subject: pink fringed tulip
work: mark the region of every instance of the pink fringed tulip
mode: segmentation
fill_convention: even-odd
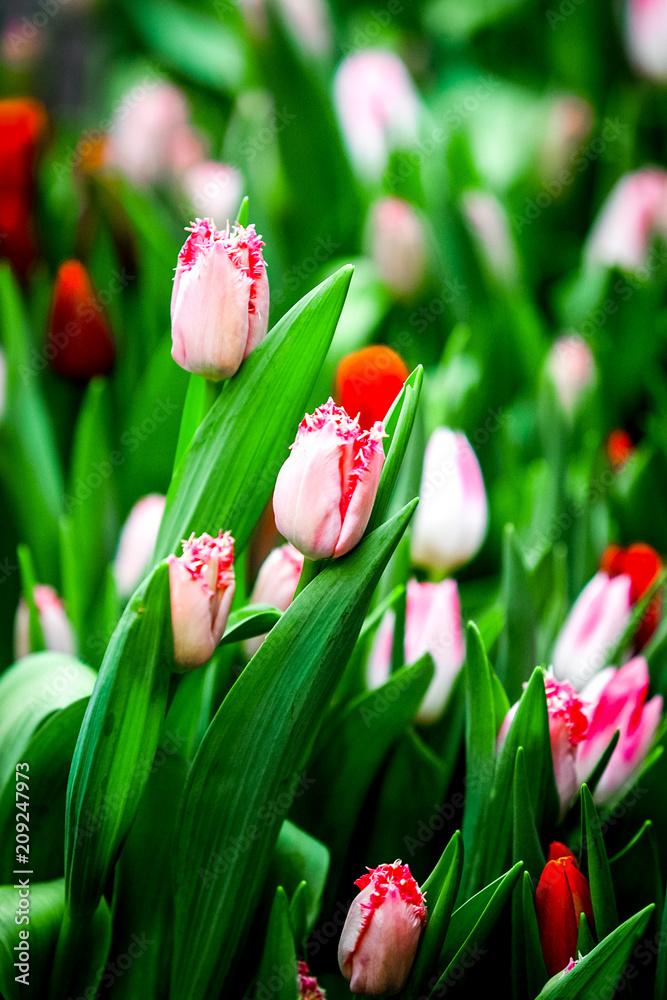
[[[174,165],[174,152],[185,129],[189,128],[189,109],[184,96],[178,88],[166,82],[156,83],[152,81],[137,86],[123,97],[115,110],[110,129],[106,157],[108,163],[116,167],[133,183],[140,186],[148,185],[164,179],[170,176]]]
[[[235,582],[233,565],[234,541],[229,532],[221,533],[215,538],[205,533],[198,538],[193,535],[183,543],[183,553],[181,557],[169,556],[169,572],[174,653],[174,659],[179,666],[187,668],[200,666],[209,660],[223,636],[234,594]]]
[[[398,298],[408,298],[414,295],[423,283],[426,271],[426,247],[423,223],[411,203],[396,197],[385,197],[376,202],[372,208],[370,230],[371,252],[383,284]]]
[[[271,605],[285,612],[293,600],[305,558],[294,546],[288,543],[273,550],[266,559],[260,568],[250,600],[250,604],[265,603]],[[244,645],[245,653],[251,658],[267,636],[263,635],[247,640]]]
[[[618,670],[611,667],[600,672],[582,692],[582,697],[590,702],[587,712],[589,722],[586,739],[579,745],[576,764],[578,784],[584,783],[590,777],[616,731],[620,734],[618,743],[595,789],[595,801],[600,805],[610,805],[632,784],[654,740],[661,717],[663,701],[662,696],[656,696],[646,703],[649,681],[647,662],[643,657],[636,657]]]
[[[297,967],[297,978],[298,994],[299,1000],[326,1000],[326,994],[318,985],[316,977],[311,976],[307,963],[299,961]]]
[[[617,267],[630,271],[637,271],[645,266],[652,240],[656,236],[667,237],[667,172],[657,167],[648,167],[622,177],[612,190],[602,207],[586,244],[585,255],[589,263],[609,267]]]
[[[594,382],[596,374],[595,364],[591,350],[584,338],[576,334],[569,334],[558,338],[554,343],[548,355],[546,364],[547,372],[553,382],[558,399],[564,411],[570,415],[574,414],[580,399],[586,391]]]
[[[416,565],[444,573],[452,570],[468,561],[477,553],[485,536],[488,519],[487,501],[480,466],[473,450],[464,434],[442,427],[433,432],[426,447],[420,492],[420,500],[413,523],[411,546],[412,560]]]
[[[341,971],[350,984],[350,989],[354,994],[373,996],[398,993],[404,985],[412,964],[421,933],[427,922],[427,912],[424,898],[408,867],[397,860],[393,865],[381,865],[354,882],[361,890],[348,911],[338,948],[338,960]]]
[[[384,458],[382,439],[384,435],[383,425],[377,421],[369,431],[362,431],[357,419],[353,419],[330,399],[311,415],[306,415],[300,425],[289,457],[279,472],[274,493],[274,512],[278,531],[310,559],[338,557],[348,552],[359,542],[368,523],[377,491]]]
[[[417,139],[417,126],[419,111],[419,102],[413,82],[403,62],[391,52],[379,49],[365,49],[346,56],[336,72],[334,87],[336,104],[344,136],[354,162],[361,173],[371,180],[379,178],[387,166],[391,151],[397,148],[415,146]]]
[[[241,363],[266,335],[268,323],[269,289],[261,248],[264,244],[252,224],[246,228],[236,225],[223,231],[216,230],[212,220],[197,219],[190,230],[190,234],[179,254],[171,300],[172,340],[172,357],[183,369],[215,381],[233,376]]]
[[[639,73],[658,82],[667,82],[667,0],[627,0],[626,43],[630,59]]]
[[[33,593],[46,650],[76,655],[77,645],[72,626],[66,615],[63,603],[54,589],[47,585],[35,585]],[[15,654],[17,659],[27,655],[31,652],[29,629],[29,611],[25,600],[21,597],[16,613],[14,633]]]
[[[431,724],[439,719],[447,704],[453,685],[465,658],[458,590],[455,580],[445,580],[439,583],[421,583],[411,578],[407,587],[405,634],[405,662],[412,665],[426,652],[430,652],[435,662],[436,672],[416,715],[416,723]],[[369,688],[376,688],[389,680],[395,616],[393,611],[388,611],[384,616],[378,630],[369,661],[367,679]]]
[[[132,509],[122,529],[113,568],[118,594],[122,597],[129,597],[139,583],[149,566],[154,550],[165,505],[165,496],[158,494],[150,494],[138,500]]]
[[[548,713],[551,745],[556,783],[560,802],[562,818],[576,796],[579,786],[577,775],[577,756],[578,748],[586,736],[588,721],[585,712],[586,705],[573,687],[568,682],[558,683],[551,674],[546,673],[544,679]],[[509,732],[510,726],[518,708],[519,701],[510,708],[504,719],[497,737],[497,749],[502,749]]]
[[[608,655],[621,637],[629,621],[631,610],[631,578],[624,573],[611,579],[605,572],[598,572],[586,586],[577,599],[559,634],[553,653],[552,662],[555,675],[561,680],[567,680],[580,690],[584,685],[605,663]]]

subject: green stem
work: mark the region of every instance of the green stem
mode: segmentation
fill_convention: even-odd
[[[304,557],[304,563],[294,597],[295,599],[303,590],[319,573],[324,560],[311,560]]]

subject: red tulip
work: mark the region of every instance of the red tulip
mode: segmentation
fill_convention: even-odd
[[[397,352],[385,345],[374,345],[347,355],[341,361],[336,372],[335,385],[336,401],[352,416],[359,414],[359,424],[363,429],[370,430],[376,421],[383,421],[389,409],[401,390],[409,374],[406,364]]]
[[[663,568],[663,562],[659,554],[649,545],[642,543],[636,543],[625,549],[613,544],[607,547],[602,557],[600,566],[611,578],[623,574],[631,578],[630,600],[634,606],[648,591]],[[662,616],[662,593],[658,592],[651,600],[634,639],[635,651],[642,649],[652,636]]]
[[[614,471],[619,471],[625,464],[631,455],[634,449],[633,441],[628,432],[623,429],[614,429],[609,434],[606,443],[606,452],[609,463]]]
[[[109,325],[104,310],[97,297],[89,275],[84,266],[77,260],[67,260],[58,269],[53,288],[47,354],[55,371],[63,377],[78,381],[86,381],[94,376],[107,374],[111,370],[114,360],[114,346]]]
[[[592,905],[588,880],[581,874],[573,854],[565,845],[555,842],[550,847],[548,862],[543,870],[536,892],[535,903],[539,932],[545,964],[550,977],[567,967],[571,959],[576,958],[578,930],[580,915],[584,913],[590,926],[594,928]]]
[[[36,254],[36,242],[32,215],[34,196],[34,176],[38,147],[46,128],[47,118],[45,110],[40,102],[27,98],[14,98],[0,101],[0,256],[8,258],[19,276],[24,278]]]

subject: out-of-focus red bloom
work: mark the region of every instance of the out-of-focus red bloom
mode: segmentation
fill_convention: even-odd
[[[389,409],[401,390],[409,374],[406,364],[397,352],[385,345],[374,345],[347,355],[340,361],[335,378],[335,394],[337,402],[353,417],[358,414],[361,428],[368,430],[378,421],[383,421]]]
[[[636,543],[625,549],[613,544],[608,546],[602,557],[600,566],[611,578],[623,574],[629,576],[632,582],[630,596],[632,604],[636,604],[647,592],[663,568],[663,562],[659,554],[649,545],[642,543]],[[660,590],[650,602],[634,640],[635,651],[641,650],[653,634],[662,616],[662,594]]]
[[[609,433],[606,443],[606,452],[609,463],[615,471],[619,471],[625,464],[634,450],[633,440],[625,429],[614,429]]]
[[[59,267],[54,283],[49,324],[47,354],[53,368],[59,375],[77,381],[86,381],[94,376],[107,374],[113,365],[115,352],[110,327],[102,306],[97,297],[88,272],[78,260],[67,260]]]
[[[24,278],[36,254],[36,244],[32,214],[34,195],[34,175],[38,148],[46,129],[47,121],[46,111],[40,102],[27,98],[0,99],[0,256],[9,259],[18,275]]]
[[[580,915],[584,913],[590,926],[594,928],[592,905],[588,880],[582,875],[572,852],[563,844],[554,841],[550,848],[548,861],[543,871],[536,891],[535,906],[543,954],[548,974],[552,976],[566,968],[571,959],[575,959]]]

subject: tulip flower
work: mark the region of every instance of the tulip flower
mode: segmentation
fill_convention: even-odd
[[[551,746],[556,784],[560,802],[560,814],[562,819],[572,803],[578,791],[580,783],[577,776],[577,760],[578,748],[586,737],[588,726],[585,703],[569,682],[558,682],[548,671],[544,676]],[[500,753],[519,705],[517,701],[509,710],[504,719],[497,737],[497,749]]]
[[[663,569],[663,561],[657,552],[650,546],[643,543],[635,543],[625,550],[614,544],[608,547],[602,557],[600,568],[612,578],[623,574],[629,577],[631,581],[630,601],[633,605],[640,601],[653,584]],[[642,650],[653,634],[662,616],[662,593],[660,590],[650,601],[634,639],[634,646],[636,651]]]
[[[578,747],[576,764],[578,785],[587,780],[603,755],[615,732],[619,730],[619,741],[595,788],[594,799],[600,805],[610,806],[632,785],[654,740],[661,718],[663,699],[659,694],[646,703],[649,681],[647,662],[643,657],[637,657],[618,669],[610,667],[600,672],[582,692],[581,697],[589,704],[586,710],[589,721],[586,737]]]
[[[224,633],[234,594],[235,582],[233,565],[234,541],[229,532],[221,533],[215,538],[205,533],[197,538],[192,534],[188,540],[183,542],[183,554],[179,557],[173,555],[168,558],[171,605],[171,615],[174,645],[174,658],[178,666],[185,668],[197,667],[207,662],[213,654]]]
[[[411,298],[419,289],[423,283],[426,272],[426,243],[423,223],[412,205],[403,199],[395,197],[386,197],[377,201],[372,207],[370,221],[370,251],[382,282],[397,298]]]
[[[215,381],[233,376],[242,362],[266,335],[268,326],[269,288],[261,248],[264,244],[252,224],[246,228],[236,225],[222,231],[216,230],[211,219],[203,220],[198,218],[189,230],[190,234],[179,254],[171,300],[172,340],[172,357],[183,369]]]
[[[44,643],[47,650],[75,655],[77,650],[77,644],[72,626],[66,615],[64,604],[54,589],[47,585],[35,585],[33,595],[37,610]],[[27,603],[21,597],[16,613],[14,629],[14,638],[15,654],[17,659],[32,653],[29,630],[29,611]]]
[[[338,950],[338,960],[341,971],[350,984],[350,992],[361,995],[397,994],[402,988],[409,974],[421,933],[427,922],[427,912],[424,898],[408,867],[397,861],[393,864],[382,865],[354,881],[361,891],[350,906],[340,939]]]
[[[626,10],[626,46],[630,60],[640,74],[658,82],[667,81],[667,3],[663,0],[628,0]]]
[[[512,235],[509,220],[505,209],[493,194],[484,191],[470,190],[463,195],[463,212],[472,236],[482,260],[490,274],[503,285],[516,283],[519,273],[519,264],[516,247]]]
[[[241,202],[243,191],[243,179],[237,168],[224,164],[206,160],[197,163],[188,168],[181,177],[181,185],[188,203],[196,212],[198,216],[217,219],[221,222],[227,223],[234,218]]]
[[[284,611],[289,607],[294,597],[304,563],[304,557],[294,546],[288,543],[273,550],[261,565],[250,600],[250,604],[265,603]],[[267,636],[263,635],[246,640],[243,648],[250,659]]]
[[[625,175],[618,181],[603,205],[587,241],[584,255],[590,264],[608,267],[617,267],[630,271],[637,271],[644,267],[654,237],[659,236],[663,238],[667,235],[667,172],[658,167],[648,167]]]
[[[359,424],[364,429],[370,429],[375,422],[384,420],[392,404],[400,392],[409,374],[406,364],[397,352],[384,345],[374,345],[347,355],[341,361],[335,375],[335,394],[338,403],[350,414],[359,416]]]
[[[0,234],[0,256],[9,259],[18,276],[25,277],[35,257],[37,249],[33,218],[36,161],[39,147],[47,128],[47,116],[44,108],[38,101],[27,98],[0,99]]]
[[[329,55],[332,45],[332,28],[330,11],[325,0],[275,0],[274,13],[278,13],[285,26],[299,45],[308,53],[317,56]],[[247,27],[251,34],[264,40],[268,32],[267,9],[270,5],[269,0],[240,0],[239,5]]]
[[[334,82],[334,96],[344,136],[352,158],[360,173],[370,180],[379,179],[388,163],[392,149],[415,146],[417,139],[417,124],[419,113],[419,102],[413,82],[403,62],[391,52],[379,49],[363,49],[346,57],[337,69]]]
[[[558,197],[575,176],[572,166],[577,153],[591,133],[595,115],[592,106],[585,100],[573,94],[564,94],[554,98],[546,115],[544,132],[539,151],[539,165],[542,182],[552,196]]]
[[[176,144],[183,129],[189,126],[189,110],[185,97],[179,89],[171,84],[152,80],[136,86],[123,97],[115,109],[109,133],[109,141],[106,153],[108,163],[117,168],[135,185],[144,186],[169,178],[173,169]]]
[[[110,327],[104,310],[98,299],[89,275],[84,266],[77,260],[67,260],[59,267],[53,286],[46,353],[54,370],[61,376],[76,381],[86,381],[97,375],[106,375],[113,367],[115,352]]]
[[[113,568],[118,594],[122,597],[129,597],[141,580],[150,565],[165,505],[165,496],[158,494],[149,494],[138,501],[132,509],[122,529]]]
[[[604,666],[608,656],[620,639],[630,619],[632,580],[627,574],[621,574],[612,579],[607,573],[600,571],[589,582],[577,598],[558,636],[552,656],[552,663],[555,676],[561,680],[567,680],[580,690],[594,673]]]
[[[311,415],[306,415],[300,425],[289,457],[280,470],[275,487],[273,504],[277,530],[310,559],[339,557],[351,550],[360,540],[369,521],[378,486],[384,458],[383,444],[384,428],[378,421],[367,432],[330,398]]]
[[[433,432],[426,447],[420,491],[420,500],[413,523],[411,546],[413,564],[445,574],[472,559],[479,549],[486,533],[488,518],[487,502],[481,471],[475,454],[464,434],[442,427]]]
[[[571,962],[576,958],[578,931],[580,917],[583,912],[590,927],[594,929],[593,911],[589,883],[580,871],[574,855],[565,845],[555,842],[550,847],[549,858],[538,883],[535,899],[535,907],[541,944],[547,973],[552,976],[569,967]]]
[[[438,720],[446,707],[455,680],[462,666],[465,656],[458,589],[455,580],[445,580],[439,583],[420,583],[412,578],[407,585],[405,632],[405,663],[412,664],[428,651],[434,659],[436,672],[418,711],[415,722],[428,725]],[[389,610],[384,616],[377,632],[369,660],[367,679],[368,687],[372,689],[384,684],[390,676],[395,614]]]
[[[299,961],[297,965],[297,976],[298,996],[299,1000],[326,1000],[326,994],[318,985],[316,977],[311,976],[307,963]]]
[[[634,444],[628,432],[623,429],[614,429],[608,435],[605,448],[608,461],[614,471],[620,471],[626,463],[634,451]]]
[[[574,333],[557,338],[548,355],[546,366],[547,372],[553,382],[558,399],[564,411],[569,415],[573,415],[585,391],[594,383],[596,372],[592,353],[584,338]]]

